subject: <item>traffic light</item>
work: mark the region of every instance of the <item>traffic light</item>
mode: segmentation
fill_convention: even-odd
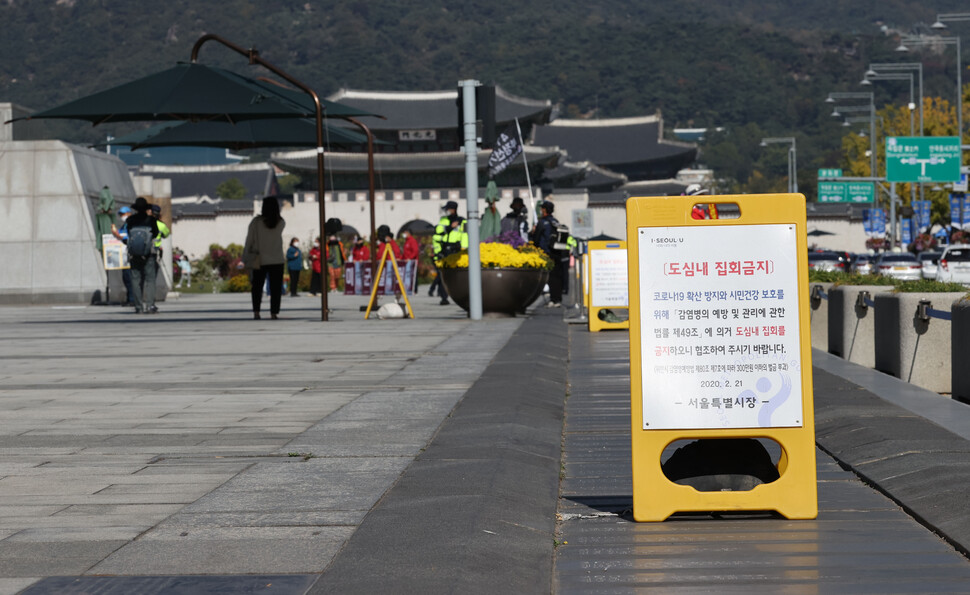
[[[482,148],[494,148],[496,140],[496,94],[494,85],[483,85],[476,88],[476,114],[481,123],[480,137]]]
[[[476,116],[476,127],[477,135],[481,140],[481,147],[486,148],[493,148],[496,141],[496,124],[495,120],[496,98],[495,85],[480,85],[475,88]],[[458,133],[459,147],[464,143],[464,112],[462,92],[463,87],[459,87],[456,101],[457,111]]]

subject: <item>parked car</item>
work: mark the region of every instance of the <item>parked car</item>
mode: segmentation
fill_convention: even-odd
[[[866,254],[860,254],[855,257],[850,267],[850,272],[861,274],[869,274],[872,270],[872,263],[874,259],[874,256]]]
[[[936,275],[937,281],[961,283],[966,285],[970,285],[970,245],[964,244],[951,245],[944,249],[939,259]]]
[[[920,261],[922,265],[921,276],[924,279],[936,279],[938,262],[942,253],[937,251],[931,252],[922,252],[917,257]]]
[[[893,253],[881,253],[872,266],[874,274],[886,276],[901,280],[919,280],[921,276],[922,265],[915,255],[907,252]]]
[[[808,264],[809,270],[824,271],[840,271],[844,270],[842,260],[838,254],[834,252],[811,252],[808,256]]]
[[[833,252],[839,256],[840,262],[840,270],[847,272],[849,272],[854,255],[845,251],[841,251],[835,250],[831,252]]]

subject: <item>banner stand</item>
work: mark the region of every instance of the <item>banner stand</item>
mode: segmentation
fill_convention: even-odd
[[[627,270],[627,246],[625,241],[588,241],[587,257],[589,264],[588,273],[589,303],[588,326],[589,332],[598,332],[602,330],[622,330],[629,329],[629,319],[617,322],[608,321],[600,316],[618,310],[629,311],[629,296]]]
[[[698,197],[633,197],[626,202],[630,313],[631,417],[633,477],[633,516],[636,521],[661,521],[678,512],[747,511],[775,511],[790,519],[814,519],[818,514],[807,266],[806,205],[801,194],[776,194],[703,197],[718,204],[738,206],[732,218],[692,219],[691,210]],[[777,469],[777,479],[760,482],[751,489],[704,491],[666,477],[661,460],[667,447],[684,442],[739,438],[775,441],[781,448],[780,459],[768,463]],[[702,461],[706,478],[733,471],[710,469],[721,463],[714,457]]]

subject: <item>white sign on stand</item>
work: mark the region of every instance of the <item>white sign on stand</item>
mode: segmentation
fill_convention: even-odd
[[[701,227],[641,227],[638,236],[641,366],[644,429],[701,429],[799,427],[803,426],[796,228],[792,223]]]
[[[590,250],[591,270],[591,307],[620,307],[625,308],[629,306],[628,285],[627,253],[625,249],[596,249]]]

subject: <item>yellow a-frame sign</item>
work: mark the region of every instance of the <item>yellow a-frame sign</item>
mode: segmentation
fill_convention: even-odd
[[[372,291],[365,314],[365,320],[368,319],[376,300],[379,282],[386,262],[389,258],[392,264],[398,287],[406,305],[409,317],[415,319],[414,313],[407,296],[407,291],[398,267],[397,262],[390,245],[386,244],[376,273],[373,278],[372,285]]]
[[[630,301],[630,341],[633,485],[633,516],[638,521],[661,521],[677,511],[775,511],[790,519],[812,519],[818,515],[817,497],[807,265],[806,206],[801,194],[704,197],[717,206],[718,219],[691,217],[697,196],[631,198],[626,202]],[[678,441],[751,438],[774,440],[782,449],[776,465],[779,478],[743,491],[702,491],[667,478],[660,462],[666,448]]]

